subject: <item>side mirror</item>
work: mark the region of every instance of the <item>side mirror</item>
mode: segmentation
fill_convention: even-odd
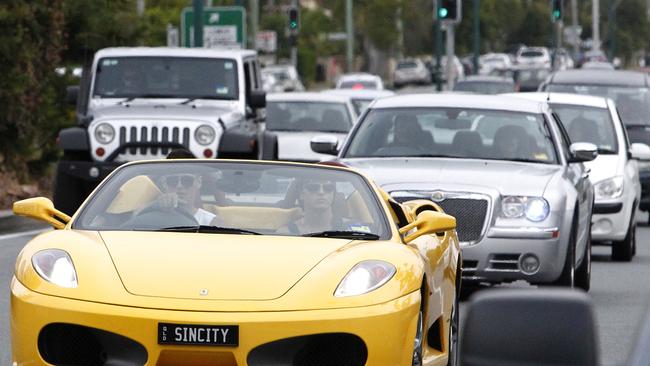
[[[76,106],[78,98],[80,88],[77,84],[73,86],[67,86],[66,89],[66,93],[65,102],[70,105]]]
[[[266,107],[266,92],[262,90],[254,90],[250,92],[248,105],[253,109],[257,109],[264,108]]]
[[[644,160],[650,160],[650,148],[647,144],[641,143],[632,143],[630,149],[631,156],[633,159]]]
[[[310,144],[312,151],[323,154],[332,155],[337,155],[339,151],[338,147],[339,141],[336,136],[328,135],[318,135],[311,139]]]
[[[62,212],[55,209],[51,200],[44,197],[36,197],[15,202],[13,205],[13,211],[15,215],[23,216],[46,222],[56,229],[63,229],[67,223],[72,219],[69,216]]]
[[[404,242],[408,243],[423,235],[432,234],[444,231],[456,229],[456,221],[455,217],[439,212],[427,210],[419,213],[414,221],[404,226],[399,229],[400,234],[405,235]],[[417,229],[414,233],[406,234],[413,229]]]
[[[495,365],[535,365],[546,366],[569,365],[599,365],[598,340],[594,312],[588,295],[580,291],[567,289],[499,289],[479,292],[470,299],[461,336],[461,346],[460,363],[464,366]]]
[[[577,142],[570,145],[570,163],[591,161],[595,159],[598,155],[597,145],[585,142]]]

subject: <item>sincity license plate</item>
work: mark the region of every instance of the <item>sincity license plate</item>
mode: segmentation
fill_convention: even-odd
[[[239,329],[237,325],[208,325],[158,323],[158,344],[186,345],[224,346],[238,346]]]

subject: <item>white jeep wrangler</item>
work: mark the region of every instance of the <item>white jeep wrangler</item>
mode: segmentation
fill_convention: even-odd
[[[91,66],[85,68],[81,86],[68,87],[68,102],[76,104],[78,126],[59,131],[59,143],[65,154],[58,165],[53,197],[56,207],[69,214],[74,213],[90,191],[120,163],[142,159],[163,159],[174,148],[186,148],[196,157],[207,158],[275,159],[277,155],[277,142],[273,135],[264,131],[263,109],[266,103],[256,51],[249,50],[224,50],[181,48],[109,48],[96,52]]]

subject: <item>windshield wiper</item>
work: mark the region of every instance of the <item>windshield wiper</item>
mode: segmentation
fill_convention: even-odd
[[[616,151],[609,149],[602,148],[598,148],[597,151],[600,154],[617,154],[617,151]]]
[[[176,232],[183,232],[206,233],[217,233],[238,234],[263,235],[260,233],[248,230],[236,228],[231,228],[215,226],[205,225],[199,225],[197,226],[182,226],[168,227],[155,230],[155,231]]]
[[[341,231],[334,230],[330,231],[326,231],[304,234],[301,236],[310,237],[320,237],[343,238],[355,239],[368,240],[377,240],[381,237],[377,234],[355,231]]]
[[[196,97],[192,97],[185,100],[178,104],[183,105],[188,104],[198,99],[206,99],[215,100],[224,99],[216,96],[198,96]]]

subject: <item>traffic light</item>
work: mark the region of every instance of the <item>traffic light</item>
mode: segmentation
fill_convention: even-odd
[[[299,25],[299,11],[297,8],[293,7],[288,10],[288,28],[290,32],[295,33],[298,31]]]
[[[443,20],[455,22],[459,22],[461,17],[461,0],[438,0],[436,12],[438,20]]]
[[[551,17],[553,22],[555,22],[562,19],[562,0],[551,0],[552,4],[552,10]]]

